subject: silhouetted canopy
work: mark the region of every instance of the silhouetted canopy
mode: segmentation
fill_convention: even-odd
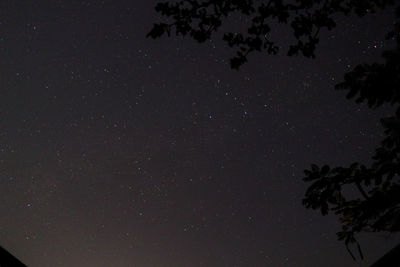
[[[396,22],[386,38],[396,43],[394,48],[383,53],[384,63],[360,64],[345,75],[343,82],[337,85],[335,89],[347,91],[347,98],[353,99],[358,103],[366,103],[372,110],[387,103],[398,108],[393,116],[381,120],[384,130],[385,137],[373,156],[373,164],[369,166],[356,162],[346,167],[336,167],[312,165],[310,170],[306,170],[304,181],[312,182],[306,193],[303,203],[307,208],[319,210],[324,216],[331,211],[338,215],[342,224],[342,231],[337,233],[339,240],[344,240],[346,245],[356,242],[361,256],[361,250],[354,234],[361,232],[398,232],[400,228],[400,110],[400,7],[396,7]],[[201,43],[211,38],[212,34],[218,31],[229,16],[238,13],[249,19],[242,22],[250,21],[246,33],[236,32],[225,32],[222,36],[229,46],[236,48],[236,54],[230,61],[231,68],[237,69],[246,62],[249,54],[255,51],[276,54],[286,44],[277,44],[271,37],[270,33],[278,23],[290,26],[295,42],[288,45],[287,52],[289,56],[300,54],[306,57],[315,57],[315,50],[318,43],[320,30],[332,30],[336,25],[337,15],[355,15],[362,17],[377,10],[391,7],[398,2],[391,0],[333,0],[329,1],[315,0],[299,0],[293,1],[273,0],[263,1],[241,0],[180,0],[182,1],[160,3],[155,6],[156,11],[165,17],[168,22],[154,24],[152,30],[148,33],[148,37],[157,38],[166,35],[188,36]],[[359,191],[359,196],[345,196],[343,189],[350,186],[354,187]]]
[[[166,34],[170,36],[174,33],[179,36],[188,36],[201,43],[211,38],[212,34],[220,29],[226,19],[231,16],[238,13],[248,18],[249,23],[246,34],[238,31],[224,33],[223,38],[229,46],[236,48],[236,54],[230,61],[232,68],[237,69],[246,62],[249,54],[255,51],[265,51],[270,54],[276,54],[282,46],[288,44],[277,44],[269,35],[277,23],[290,25],[295,42],[289,45],[287,49],[288,55],[294,55],[301,54],[307,57],[315,57],[315,48],[319,41],[319,32],[325,29],[330,30],[336,27],[337,14],[348,15],[355,14],[362,17],[379,9],[383,9],[394,4],[395,0],[335,0],[331,1],[313,0],[298,0],[294,1],[274,0],[263,1],[241,0],[182,0],[180,1],[163,2],[156,5],[155,10],[166,18],[166,22],[156,23],[147,35],[153,38],[157,38]]]

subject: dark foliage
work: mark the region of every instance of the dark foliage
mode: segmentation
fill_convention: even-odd
[[[394,4],[395,0],[298,0],[294,1],[272,0],[258,1],[259,5],[251,0],[182,0],[175,2],[158,3],[154,9],[171,22],[154,24],[152,30],[148,33],[148,37],[157,38],[165,34],[169,36],[173,33],[179,36],[188,36],[201,43],[211,38],[212,34],[220,29],[224,20],[235,13],[248,17],[249,24],[247,29],[247,33],[229,32],[223,34],[223,38],[230,47],[236,47],[236,55],[230,59],[230,64],[233,69],[237,69],[246,62],[249,54],[254,51],[265,51],[270,54],[277,54],[281,45],[270,39],[271,24],[278,23],[290,25],[296,41],[287,48],[288,55],[296,55],[300,53],[309,58],[315,57],[315,50],[318,43],[320,30],[325,28],[330,30],[336,26],[334,17],[338,14],[348,15],[355,14],[361,17],[367,14]]]
[[[394,30],[389,33],[387,38],[395,39],[397,43],[394,49],[383,53],[384,63],[362,64],[355,67],[353,71],[346,74],[343,82],[337,85],[336,89],[348,91],[347,98],[353,99],[358,103],[366,103],[370,108],[374,109],[385,104],[390,104],[396,106],[397,110],[394,116],[381,119],[381,123],[384,129],[385,137],[372,158],[373,162],[369,167],[356,162],[346,168],[342,167],[331,168],[326,165],[322,167],[312,165],[310,170],[306,170],[304,181],[313,182],[307,191],[303,204],[308,208],[319,210],[324,215],[331,211],[339,215],[343,230],[337,233],[339,240],[344,240],[346,247],[350,243],[356,243],[362,257],[362,254],[354,235],[360,232],[400,232],[400,226],[400,104],[400,25],[398,21],[394,26]],[[354,187],[359,193],[359,197],[346,198],[343,192],[346,187]],[[400,19],[400,6],[397,10],[397,18]]]
[[[347,246],[351,243],[356,243],[361,257],[362,253],[355,236],[358,232],[400,232],[400,84],[400,6],[396,11],[397,22],[392,31],[388,33],[387,38],[397,41],[394,49],[383,53],[384,63],[361,64],[345,75],[344,81],[335,87],[339,90],[347,90],[347,98],[353,99],[358,103],[365,103],[373,109],[389,103],[397,107],[395,115],[381,120],[385,135],[384,139],[376,150],[371,167],[357,162],[347,167],[335,167],[311,165],[311,170],[305,170],[304,181],[312,182],[306,193],[303,203],[307,208],[318,210],[324,215],[332,212],[339,216],[343,230],[337,233],[338,239],[344,241],[351,256],[356,259]],[[399,2],[392,0],[302,0],[290,1],[276,0],[262,1],[257,6],[252,0],[182,0],[174,3],[158,3],[155,10],[173,21],[169,23],[162,23],[154,25],[148,36],[156,38],[166,34],[170,36],[174,30],[176,35],[189,36],[201,43],[207,40],[221,27],[223,20],[236,11],[249,17],[251,22],[246,34],[229,32],[223,34],[223,39],[232,47],[237,47],[236,56],[230,60],[232,68],[237,69],[246,62],[248,54],[254,51],[265,51],[270,54],[276,54],[280,46],[269,38],[271,20],[291,26],[296,42],[288,46],[288,55],[302,54],[312,58],[319,40],[318,35],[322,28],[330,30],[336,26],[335,19],[337,14],[347,15],[355,14],[361,17]],[[345,196],[344,190],[349,187],[357,189],[358,195]]]

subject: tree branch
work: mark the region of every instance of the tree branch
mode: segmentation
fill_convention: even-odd
[[[364,190],[359,182],[356,182],[356,185],[358,189],[362,195],[366,200],[369,200],[370,199],[366,192]]]

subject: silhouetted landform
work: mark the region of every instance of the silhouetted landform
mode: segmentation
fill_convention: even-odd
[[[26,267],[26,265],[24,264],[16,258],[6,250],[4,248],[0,247],[0,267]]]
[[[371,267],[396,267],[400,266],[400,244],[398,245],[386,254],[373,264],[372,263]]]

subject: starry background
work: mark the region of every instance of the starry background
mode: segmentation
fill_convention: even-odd
[[[181,38],[146,39],[145,35],[159,18],[153,9],[156,1],[109,0],[105,1],[21,0],[0,2],[0,244],[29,266],[351,266],[355,264],[335,235],[340,226],[335,216],[324,217],[303,207],[301,203],[307,184],[302,182],[303,172],[311,163],[341,165],[356,161],[367,162],[382,137],[379,117],[390,114],[390,108],[373,111],[345,99],[344,92],[333,91],[333,87],[356,63],[375,61],[388,44],[381,41],[393,21],[391,11],[363,18],[340,18],[340,24],[333,32],[323,32],[316,59],[257,54],[239,71],[230,71],[227,61],[234,53],[217,37],[203,45]],[[373,262],[400,240],[398,236],[375,234],[360,236],[367,263]],[[282,33],[278,37],[284,46],[289,34]]]

